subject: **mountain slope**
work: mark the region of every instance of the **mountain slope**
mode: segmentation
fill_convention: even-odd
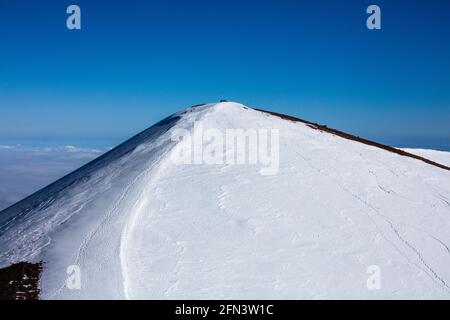
[[[195,107],[171,116],[82,168],[26,199],[0,213],[0,268],[20,261],[45,262],[41,279],[41,298],[155,298],[245,299],[296,298],[450,298],[450,171],[430,164],[321,130],[314,129],[306,123],[289,121],[280,117],[233,103],[220,103]],[[170,139],[174,129],[193,130],[195,121],[202,123],[204,129],[213,128],[223,132],[231,128],[250,129],[279,128],[279,169],[276,175],[261,175],[261,165],[200,164],[178,165],[171,160],[171,153],[186,146],[186,141],[175,142]],[[79,265],[81,272],[82,286],[80,290],[69,290],[65,285],[68,265]],[[367,285],[367,266],[377,265],[381,271],[381,290],[368,290]],[[211,148],[217,141],[203,142]]]
[[[404,151],[418,155],[437,162],[448,167],[450,167],[450,152],[446,151],[442,151],[426,149],[421,149],[403,148]]]

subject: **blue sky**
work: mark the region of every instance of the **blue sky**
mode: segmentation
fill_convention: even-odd
[[[244,0],[208,1],[80,1],[47,0],[33,1],[0,1],[0,144],[23,144],[100,146],[104,147],[117,144],[171,113],[194,104],[226,99],[293,115],[396,146],[423,147],[450,150],[450,2],[445,0],[335,1],[248,1]],[[378,4],[382,11],[382,31],[370,31],[365,27],[366,9],[369,4]],[[71,4],[80,5],[82,13],[82,31],[69,31],[66,27],[66,7]]]

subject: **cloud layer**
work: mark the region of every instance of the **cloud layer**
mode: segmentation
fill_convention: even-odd
[[[31,147],[19,145],[0,145],[0,211],[38,190],[94,159],[109,149],[91,148],[82,148],[70,145],[55,147]]]

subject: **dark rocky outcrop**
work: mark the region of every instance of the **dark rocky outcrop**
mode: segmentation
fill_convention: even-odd
[[[39,281],[42,270],[42,263],[36,263],[20,262],[1,269],[0,270],[0,300],[37,300],[39,297]]]

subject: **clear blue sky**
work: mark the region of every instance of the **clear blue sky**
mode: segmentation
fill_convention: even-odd
[[[394,0],[384,1],[343,0],[339,1],[273,1],[219,0],[105,1],[64,0],[14,1],[0,0],[0,143],[24,143],[28,141],[85,145],[118,143],[173,112],[193,104],[216,101],[222,98],[301,117],[386,143],[402,146],[428,147],[450,150],[450,0],[415,1]],[[366,9],[369,4],[378,4],[382,11],[382,31],[370,31],[365,27]],[[66,7],[70,4],[80,5],[82,12],[82,31],[66,30]]]

